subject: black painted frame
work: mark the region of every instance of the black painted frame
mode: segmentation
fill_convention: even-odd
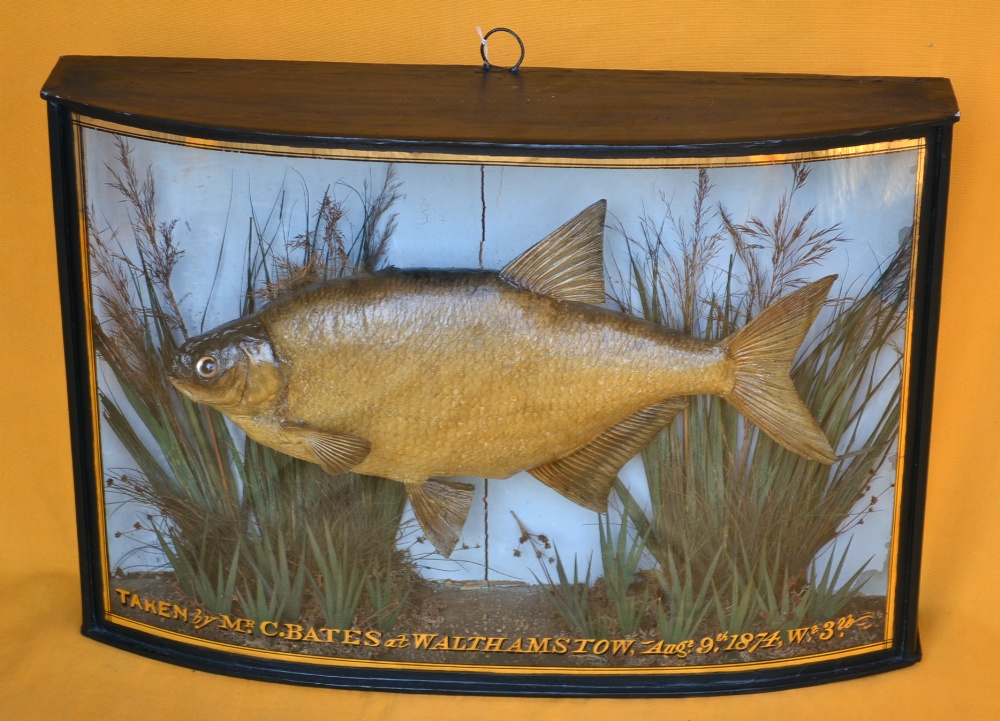
[[[107,644],[183,666],[247,678],[307,685],[406,692],[540,696],[669,696],[741,693],[791,688],[857,677],[910,665],[920,659],[917,604],[952,133],[959,112],[947,79],[831,77],[525,69],[516,75],[486,72],[480,67],[388,66],[247,61],[71,57],[61,59],[41,92],[48,104],[49,136],[80,556],[84,634]],[[223,141],[362,150],[572,158],[711,157],[806,151],[922,137],[926,144],[914,286],[904,486],[900,505],[894,648],[832,660],[766,669],[677,675],[532,674],[354,668],[258,659],[184,644],[115,625],[104,618],[98,503],[96,492],[92,384],[85,292],[87,260],[82,254],[74,113],[144,130]],[[289,98],[313,109],[343,93],[362,100],[373,79],[412,86],[405,100],[410,112],[387,117],[388,132],[361,135],[366,117],[383,109],[378,98],[339,125],[336,115],[319,131]],[[579,104],[614,103],[627,98],[636,130],[609,128],[570,113]],[[673,88],[689,107],[678,123],[645,112]],[[523,112],[534,91],[558,88],[541,112],[525,120]],[[219,124],[219,118],[240,118],[252,106],[260,128]],[[472,115],[440,118],[462,98],[474,98]],[[773,117],[775,106],[797,109],[792,122]],[[833,108],[836,118],[819,129],[811,122]],[[274,94],[281,83],[294,85],[290,98]],[[434,86],[440,95],[426,95],[424,86]],[[605,95],[591,100],[597,86]],[[510,103],[510,89],[521,100]]]

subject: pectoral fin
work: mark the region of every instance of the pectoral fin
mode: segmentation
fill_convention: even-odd
[[[405,483],[407,492],[415,515],[428,539],[442,556],[449,557],[454,549],[470,511],[474,488],[471,484],[442,480],[432,478],[422,482]]]
[[[308,449],[314,457],[314,462],[320,465],[328,474],[335,475],[348,471],[361,463],[371,452],[371,443],[365,439],[347,434],[337,434],[292,423],[283,423],[280,432],[290,439],[297,441]]]
[[[503,268],[499,275],[515,286],[561,299],[598,304],[606,300],[604,277],[605,273],[603,253],[606,201],[602,200],[593,204],[533,246]]]
[[[608,497],[617,474],[626,462],[641,451],[657,433],[669,423],[686,405],[686,399],[673,398],[639,412],[607,430],[589,444],[563,457],[529,470],[531,474],[554,490],[580,505],[598,512],[607,512]]]

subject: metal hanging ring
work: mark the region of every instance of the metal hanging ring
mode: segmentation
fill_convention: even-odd
[[[509,72],[516,74],[524,59],[525,53],[525,47],[520,37],[514,31],[500,26],[489,31],[482,37],[482,41],[480,47],[480,52],[484,62],[483,66],[485,71],[489,71],[493,67],[489,61],[487,51],[487,41],[490,36],[497,32],[504,32],[513,36],[520,46],[520,56],[517,62],[513,66],[509,68]]]

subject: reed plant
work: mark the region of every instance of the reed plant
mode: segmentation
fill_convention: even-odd
[[[346,625],[374,618],[383,628],[394,623],[408,591],[405,558],[395,548],[406,495],[399,483],[351,474],[330,476],[314,465],[279,453],[247,439],[214,410],[193,403],[174,390],[166,377],[168,358],[190,333],[170,280],[184,252],[173,239],[177,220],[158,220],[153,166],[140,175],[127,140],[115,137],[116,157],[106,168],[113,188],[129,212],[132,240],[128,253],[118,228],[99,228],[94,208],[87,214],[96,304],[93,326],[97,353],[116,381],[117,390],[98,390],[102,417],[134,461],[134,468],[106,469],[106,483],[151,511],[135,531],[149,534],[149,544],[165,556],[181,588],[214,614],[240,613],[254,620],[298,620],[311,602],[319,607],[327,621]],[[344,230],[345,207],[327,190],[311,212],[307,203],[304,233],[285,238],[286,222],[271,222],[289,213],[282,190],[267,217],[250,217],[245,258],[245,290],[241,304],[243,314],[254,312],[259,304],[307,284],[380,267],[396,223],[392,208],[401,190],[389,165],[384,182],[347,190],[360,202],[364,220],[352,234]],[[366,604],[376,610],[359,619]]]
[[[552,608],[560,618],[583,638],[609,639],[611,632],[613,611],[608,608],[604,595],[597,593],[591,576],[592,558],[588,558],[585,573],[581,576],[578,554],[574,554],[571,577],[557,547],[543,534],[532,533],[512,510],[512,515],[520,530],[519,546],[527,543],[539,564],[542,576],[533,573],[537,583],[541,585]],[[515,552],[515,556],[521,556],[519,548]]]
[[[870,285],[855,296],[834,298],[819,321],[819,330],[801,351],[791,374],[797,389],[840,456],[832,468],[803,458],[772,441],[718,396],[692,396],[686,409],[642,451],[651,503],[648,515],[620,482],[615,485],[628,519],[645,538],[665,589],[659,610],[661,630],[673,635],[710,613],[726,632],[744,631],[760,622],[780,626],[810,618],[826,621],[855,596],[863,567],[847,579],[842,576],[846,549],[817,576],[814,558],[865,516],[878,499],[870,494],[873,475],[894,450],[899,423],[901,354],[896,344],[904,322],[910,243],[903,241],[897,254]],[[792,164],[791,181],[770,218],[756,217],[739,224],[722,205],[712,205],[709,172],[699,171],[693,208],[686,220],[667,204],[663,220],[643,217],[639,238],[624,233],[629,249],[629,298],[617,299],[621,307],[676,330],[716,342],[732,334],[778,298],[804,284],[810,268],[820,263],[843,240],[838,226],[813,227],[813,208],[797,214],[795,199],[808,182],[809,170],[805,164]]]
[[[597,514],[597,523],[603,575],[597,583],[592,576],[593,558],[588,558],[585,572],[581,575],[579,555],[574,553],[572,575],[557,548],[546,536],[530,532],[513,512],[521,533],[519,545],[528,543],[541,568],[541,577],[535,574],[536,581],[543,586],[548,601],[558,616],[584,638],[632,637],[638,634],[648,612],[652,595],[648,586],[638,579],[640,566],[645,550],[645,538],[634,532],[625,517],[618,523],[613,522],[610,513]]]
[[[608,605],[613,612],[621,636],[631,636],[638,632],[646,612],[649,599],[649,590],[645,585],[635,583],[645,548],[645,538],[640,534],[632,534],[626,519],[622,519],[615,534],[610,512],[599,516],[598,528],[604,581],[604,590]]]
[[[721,548],[707,572],[701,575],[700,585],[696,585],[695,577],[691,564],[690,558],[686,556],[680,561],[671,551],[665,555],[666,567],[653,569],[659,588],[659,594],[656,605],[656,615],[659,634],[661,639],[670,643],[676,643],[694,638],[697,630],[705,619],[710,609],[710,599],[709,594],[712,589],[712,578],[715,564],[721,556]]]
[[[588,560],[585,575],[580,576],[579,561],[574,553],[572,577],[570,577],[557,548],[554,548],[554,563],[556,574],[554,578],[546,563],[541,565],[545,579],[544,587],[550,604],[561,618],[584,638],[604,639],[610,636],[610,616],[594,592],[591,577],[591,561]]]

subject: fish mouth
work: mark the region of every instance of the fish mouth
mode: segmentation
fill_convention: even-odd
[[[193,385],[192,380],[179,363],[179,359],[175,357],[174,362],[171,367],[167,370],[166,377],[176,390],[189,399],[196,402],[202,401],[197,392],[197,387]]]
[[[178,392],[179,392],[191,400],[196,402],[199,400],[193,390],[177,379],[168,375],[168,379]]]

